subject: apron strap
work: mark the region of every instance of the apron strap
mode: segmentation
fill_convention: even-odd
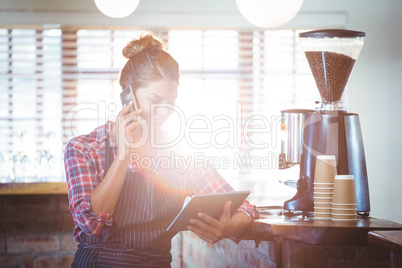
[[[110,143],[108,139],[106,139],[105,157],[105,163],[104,176],[106,175],[109,169],[113,162],[114,158],[113,149],[110,145]]]

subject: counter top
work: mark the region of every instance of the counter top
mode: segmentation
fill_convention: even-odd
[[[244,239],[259,241],[296,241],[311,244],[350,245],[367,245],[368,237],[372,240],[385,241],[388,245],[392,244],[395,238],[400,242],[395,245],[400,251],[402,247],[402,224],[386,220],[367,217],[359,217],[357,221],[345,222],[319,221],[311,219],[304,219],[300,216],[293,216],[291,217],[275,213],[267,215],[262,212],[262,217],[252,223],[252,228],[241,238]],[[0,195],[4,195],[67,194],[67,187],[65,182],[43,182],[41,183],[0,183]],[[276,212],[281,211],[278,208]]]
[[[310,219],[304,220],[300,217],[296,216],[292,217],[278,216],[262,216],[262,218],[254,221],[251,230],[245,235],[244,239],[250,239],[262,241],[269,241],[274,240],[283,242],[286,241],[295,241],[310,244],[333,245],[367,245],[368,233],[371,231],[402,230],[402,224],[397,223],[387,220],[368,217],[359,217],[357,221],[342,222],[324,221]]]
[[[402,231],[371,231],[368,235],[368,240],[369,244],[380,247],[384,248],[390,251],[390,267],[394,268],[398,268],[402,267]]]
[[[389,250],[402,254],[402,230],[398,231],[373,231],[369,232],[368,237],[369,243],[375,245],[384,247],[388,249]]]
[[[67,187],[66,182],[43,182],[39,183],[0,183],[0,195],[22,195],[27,194],[25,195],[34,194],[67,194]]]

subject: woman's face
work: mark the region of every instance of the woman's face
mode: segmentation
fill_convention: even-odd
[[[135,93],[139,103],[139,105],[142,110],[144,119],[147,121],[148,125],[152,127],[161,128],[163,124],[167,119],[173,112],[173,106],[177,97],[178,91],[178,83],[174,81],[168,80],[161,80],[152,82],[146,87],[138,88]]]

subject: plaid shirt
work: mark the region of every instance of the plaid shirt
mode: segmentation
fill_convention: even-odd
[[[76,241],[80,241],[79,237],[83,232],[88,235],[97,235],[105,224],[110,226],[113,221],[112,213],[108,214],[98,214],[93,211],[91,206],[90,195],[93,190],[100,184],[104,175],[105,165],[105,152],[106,140],[109,140],[111,146],[113,147],[114,157],[116,157],[117,147],[115,139],[112,133],[113,122],[109,122],[99,127],[89,134],[72,138],[66,147],[64,158],[69,200],[69,207],[75,223],[74,236]],[[187,181],[192,182],[191,191],[194,194],[217,192],[223,192],[234,191],[215,169],[208,168],[206,169],[195,169],[185,173]],[[260,216],[254,206],[245,201],[237,212],[243,212],[252,219],[256,219]],[[134,162],[130,161],[129,168],[136,172],[140,172],[136,167]]]

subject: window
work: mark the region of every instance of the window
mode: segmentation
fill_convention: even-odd
[[[61,107],[62,92],[61,83],[61,68],[60,64],[61,58],[61,31],[57,29],[0,29],[0,138],[1,149],[0,154],[0,181],[6,181],[6,177],[13,179],[19,178],[21,181],[30,180],[34,177],[50,176],[60,176],[61,138],[61,123],[62,118]]]
[[[177,136],[178,124],[186,128],[204,128],[210,123],[210,131],[206,133],[193,133],[187,137],[197,147],[197,151],[209,156],[217,163],[217,167],[226,177],[235,178],[239,173],[243,176],[260,172],[277,174],[274,161],[280,147],[277,126],[281,110],[293,108],[312,108],[318,96],[313,79],[297,40],[298,31],[288,30],[246,31],[228,30],[171,30],[167,31],[155,31],[164,41],[173,57],[179,62],[182,74],[177,105],[186,117],[185,123],[177,116],[173,116],[166,125],[166,129]],[[125,61],[121,54],[123,46],[141,31],[122,30],[70,29],[0,29],[0,54],[1,104],[0,109],[1,153],[6,165],[21,149],[38,171],[28,180],[42,179],[45,173],[49,180],[63,180],[62,151],[70,137],[86,133],[114,118],[121,108],[119,94],[121,90],[118,82],[119,72]],[[38,164],[45,151],[53,157],[52,172]],[[260,158],[267,157],[267,163],[257,166],[247,165],[252,157]],[[16,137],[18,132],[26,132],[24,138],[29,141],[23,145]]]

